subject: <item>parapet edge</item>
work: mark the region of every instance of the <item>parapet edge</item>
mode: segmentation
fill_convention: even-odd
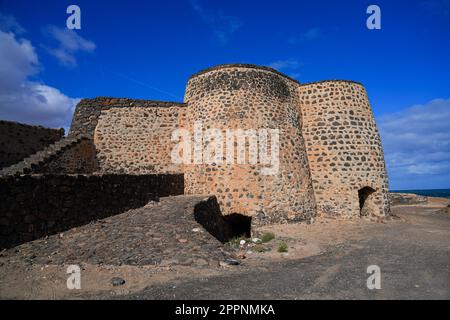
[[[209,72],[214,71],[231,68],[241,68],[254,69],[266,71],[276,74],[285,78],[300,85],[302,84],[297,80],[290,77],[285,74],[270,67],[251,64],[237,63],[232,63],[230,64],[223,64],[210,67],[204,69],[191,75],[188,79],[188,81],[194,78]]]
[[[98,104],[99,107],[169,107],[174,106],[185,107],[188,105],[183,102],[165,101],[153,100],[137,99],[125,98],[109,97],[99,96],[101,97],[88,98],[84,98],[76,105],[85,105]]]
[[[326,80],[323,80],[315,81],[307,83],[299,83],[300,86],[303,87],[310,85],[312,85],[324,83],[331,82],[355,84],[362,86],[364,89],[364,85],[361,82],[352,80],[334,79],[330,79]]]

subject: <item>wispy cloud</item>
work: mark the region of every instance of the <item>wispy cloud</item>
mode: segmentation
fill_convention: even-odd
[[[217,40],[222,44],[227,44],[232,34],[236,32],[244,23],[238,18],[233,16],[227,15],[221,9],[217,10],[210,10],[206,9],[202,6],[198,0],[189,0],[192,7],[199,15],[204,23],[211,28],[212,31]]]
[[[178,101],[182,100],[182,98],[170,92],[161,89],[147,83],[134,78],[122,73],[113,71],[109,69],[103,69],[114,75],[126,80],[144,87],[155,91],[171,97],[171,98],[175,98]]]
[[[298,69],[300,65],[300,63],[296,60],[291,58],[291,59],[282,60],[278,60],[271,63],[268,66],[272,68],[276,69],[280,71],[284,69]]]
[[[16,34],[21,34],[25,32],[25,30],[17,21],[14,16],[2,14],[0,11],[0,30],[2,30],[8,32],[8,31],[12,32]]]
[[[439,181],[447,181],[449,187],[450,172],[450,99],[436,99],[425,104],[412,106],[400,112],[381,116],[378,122],[380,133],[382,139],[389,176],[394,189],[423,188]]]
[[[298,60],[291,58],[290,59],[282,60],[278,60],[268,64],[268,66],[281,72],[285,73],[292,78],[296,79],[301,75],[299,71],[301,64]]]
[[[70,30],[66,28],[59,28],[55,26],[47,26],[43,31],[45,35],[52,39],[56,41],[56,47],[46,47],[46,48],[50,54],[57,58],[60,63],[61,64],[68,67],[74,67],[77,65],[76,52],[93,52],[96,47],[95,43],[80,36],[74,30]]]
[[[288,39],[288,43],[293,45],[320,38],[323,34],[323,30],[322,29],[317,27],[314,27],[307,30],[306,31],[296,35],[291,35]]]
[[[40,66],[39,60],[34,47],[29,40],[17,37],[12,31],[0,28],[0,119],[16,121],[33,124],[38,124],[51,127],[61,127],[68,128],[74,108],[79,99],[68,97],[56,88],[34,80],[30,80],[30,77],[35,77],[39,74]]]

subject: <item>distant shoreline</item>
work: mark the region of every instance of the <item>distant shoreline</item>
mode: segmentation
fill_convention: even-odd
[[[416,190],[410,189],[412,190],[391,190],[388,192],[395,193],[399,193],[414,194],[422,196],[433,197],[449,198],[450,200],[450,189],[423,189],[425,190],[415,189]]]

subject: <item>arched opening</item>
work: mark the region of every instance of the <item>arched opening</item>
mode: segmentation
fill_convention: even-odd
[[[242,236],[249,237],[251,236],[251,217],[250,217],[236,213],[224,216],[222,214],[218,203],[216,197],[211,197],[195,205],[194,212],[194,219],[207,230],[210,234],[223,243],[227,242],[233,238]]]
[[[359,203],[360,213],[361,216],[366,216],[370,215],[370,207],[368,202],[369,196],[375,192],[376,191],[372,188],[367,186],[358,190]]]
[[[224,219],[226,223],[227,223],[231,230],[231,238],[235,237],[244,236],[248,238],[251,237],[251,217],[250,217],[236,213],[224,216]]]

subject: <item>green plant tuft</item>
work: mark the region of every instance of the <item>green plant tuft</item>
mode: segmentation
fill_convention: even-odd
[[[283,253],[288,252],[288,245],[284,242],[280,243],[280,244],[278,248],[278,252],[280,253]]]
[[[269,242],[275,238],[275,234],[271,232],[268,232],[264,233],[261,237],[261,242],[263,243],[265,243]]]

